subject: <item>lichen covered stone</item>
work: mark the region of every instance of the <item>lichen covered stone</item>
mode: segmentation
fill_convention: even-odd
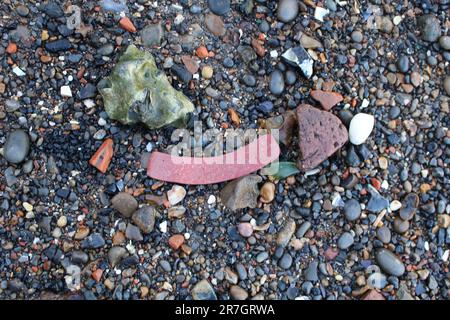
[[[130,45],[126,50],[109,76],[101,80],[98,84],[98,88],[103,98],[105,109],[111,119],[117,120],[124,124],[129,124],[142,123],[151,129],[160,128],[167,125],[171,125],[175,127],[181,127],[185,125],[188,119],[188,114],[194,111],[194,106],[183,93],[174,89],[169,82],[165,74],[157,68],[154,58],[150,53],[140,50],[135,45]]]

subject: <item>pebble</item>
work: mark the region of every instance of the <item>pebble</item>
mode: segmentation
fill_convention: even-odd
[[[3,155],[6,161],[10,163],[16,164],[20,163],[25,160],[30,150],[30,137],[25,131],[21,130],[16,130],[9,133],[9,134],[3,147]]]
[[[278,234],[276,242],[278,246],[282,247],[286,247],[289,243],[290,240],[294,234],[296,229],[296,224],[294,220],[292,219],[288,219],[290,220],[287,220],[283,227]]]
[[[124,257],[128,256],[128,253],[126,249],[122,247],[118,246],[114,246],[110,248],[108,252],[108,260],[110,264],[113,268],[117,266],[121,261]]]
[[[344,250],[348,249],[354,242],[354,238],[352,234],[349,232],[344,232],[340,237],[338,240],[337,245],[339,249]]]
[[[291,255],[290,254],[286,252],[287,253],[284,253],[279,261],[279,267],[286,270],[290,268],[293,260]]]
[[[151,24],[147,26],[142,30],[140,34],[141,40],[143,45],[150,48],[154,46],[159,46],[163,37],[163,30],[160,23],[156,23],[158,24]]]
[[[155,223],[156,210],[154,207],[150,206],[144,206],[139,209],[133,213],[132,218],[132,220],[136,226],[138,226],[141,231],[145,234],[147,234],[153,231]]]
[[[111,203],[113,208],[117,210],[120,214],[126,218],[130,218],[135,211],[136,211],[138,207],[138,203],[134,197],[129,194],[124,192],[120,192],[111,199]]]
[[[232,285],[230,289],[230,295],[233,300],[246,300],[248,297],[248,292],[242,288],[236,285]]]
[[[267,182],[261,187],[260,194],[260,198],[261,202],[265,203],[269,203],[273,201],[275,197],[275,185],[271,182]]]
[[[137,241],[139,242],[143,240],[143,237],[138,227],[128,222],[125,232],[126,239],[127,238],[131,240]]]
[[[402,206],[400,209],[399,215],[402,219],[407,221],[412,219],[414,216],[416,212],[417,208],[419,204],[419,199],[418,195],[414,193],[410,193],[403,199]]]
[[[284,78],[284,77],[281,71],[277,70],[275,70],[270,74],[269,79],[269,89],[272,94],[277,95],[281,95],[281,93],[283,93],[285,85]]]
[[[169,246],[174,250],[178,250],[183,244],[185,240],[184,236],[181,234],[176,234],[172,236],[171,236],[168,241]]]
[[[358,219],[360,217],[361,213],[361,207],[358,201],[354,199],[349,199],[351,200],[346,201],[344,207],[344,212],[345,218],[349,221],[354,221]]]
[[[192,288],[192,289],[191,293],[194,300],[217,300],[217,297],[214,290],[208,281],[208,280],[204,279],[200,281]]]
[[[407,73],[408,72],[410,67],[409,64],[409,59],[407,56],[403,55],[402,56],[401,55],[397,61],[397,67],[399,71],[403,73]]]
[[[210,13],[206,15],[205,16],[205,20],[204,20],[206,28],[214,35],[217,36],[224,36],[226,33],[226,31],[224,23],[221,17],[217,15]]]
[[[439,39],[439,45],[440,45],[442,49],[446,50],[450,50],[450,36],[441,36]]]
[[[208,0],[208,5],[210,10],[215,14],[221,16],[226,15],[230,10],[231,5],[230,0]]]
[[[238,226],[238,231],[240,235],[246,238],[250,237],[253,233],[253,227],[250,223],[244,222],[245,223],[240,223]]]
[[[186,195],[186,191],[183,187],[178,185],[174,185],[167,193],[167,195],[169,202],[171,206],[177,205],[179,203],[184,199]]]
[[[277,15],[278,19],[282,21],[283,22],[287,23],[293,20],[297,17],[299,10],[299,6],[297,0],[280,0],[278,4]]]
[[[248,175],[228,183],[225,187],[220,193],[220,197],[223,203],[229,208],[234,211],[235,210],[249,207],[251,208],[255,208],[257,204],[257,199],[259,195],[259,189],[257,184],[261,182],[262,178],[256,175]]]
[[[377,238],[382,242],[385,244],[388,244],[391,240],[391,233],[388,227],[384,226],[383,226],[379,228],[378,227],[376,234]]]
[[[357,30],[352,32],[351,37],[352,41],[357,43],[361,43],[363,39],[363,35],[361,31],[360,31]]]
[[[61,86],[60,91],[61,96],[64,97],[72,97],[72,93],[70,87],[68,86]]]
[[[349,139],[352,144],[357,145],[361,145],[367,140],[371,133],[374,127],[374,122],[375,120],[373,116],[368,114],[362,113],[357,113],[352,119],[350,123],[349,130]]]
[[[409,229],[409,222],[402,219],[398,217],[396,217],[393,222],[393,227],[395,232],[399,234],[403,234],[407,232]]]
[[[426,41],[429,42],[434,42],[438,40],[441,35],[441,28],[440,23],[438,18],[437,18],[432,14],[427,14],[417,18],[417,24],[421,33],[421,38]]]
[[[213,75],[213,68],[209,66],[204,66],[202,69],[202,77],[206,79],[211,79]]]
[[[448,76],[446,76],[444,80],[444,89],[448,96],[450,96],[450,75]]]
[[[403,275],[405,271],[405,266],[397,256],[393,253],[387,249],[382,248],[377,250],[376,255],[376,260],[382,270],[388,274],[394,276],[399,277]]]
[[[105,241],[102,236],[98,233],[94,233],[82,241],[81,246],[81,248],[86,249],[90,249],[88,248],[95,249],[100,248],[104,246],[105,245]]]
[[[313,282],[315,282],[319,280],[318,273],[318,262],[313,260],[305,270],[304,273],[305,280]]]

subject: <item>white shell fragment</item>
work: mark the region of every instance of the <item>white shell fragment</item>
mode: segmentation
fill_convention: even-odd
[[[371,115],[363,113],[360,113],[355,115],[352,119],[350,123],[349,132],[349,139],[351,143],[355,145],[359,145],[365,142],[370,135],[373,129],[374,125],[374,117]]]

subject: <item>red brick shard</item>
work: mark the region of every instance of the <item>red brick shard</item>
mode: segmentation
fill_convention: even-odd
[[[93,166],[99,170],[100,172],[105,173],[107,170],[111,161],[113,154],[113,140],[109,138],[107,138],[93,156],[91,158],[88,163]]]
[[[313,169],[332,155],[348,141],[348,134],[347,130],[338,117],[327,111],[323,111],[306,104],[302,104],[297,107],[297,115],[299,135],[299,143],[300,155],[298,163],[299,170],[308,170]]]
[[[330,92],[319,90],[312,90],[310,93],[311,97],[315,100],[320,103],[324,110],[328,111],[334,106],[343,100],[343,96],[339,93],[335,92]]]
[[[180,157],[155,151],[151,154],[148,162],[147,175],[152,178],[173,183],[192,185],[212,184],[235,179],[249,174],[258,170],[277,159],[280,153],[280,149],[278,144],[274,137],[270,134],[265,134],[245,146],[235,151],[220,156],[210,157]]]

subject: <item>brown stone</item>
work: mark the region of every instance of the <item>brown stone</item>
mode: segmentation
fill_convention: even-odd
[[[174,250],[178,250],[182,245],[184,242],[184,236],[180,234],[176,234],[176,235],[171,236],[168,241],[169,246]]]
[[[234,126],[239,127],[240,123],[240,119],[239,115],[234,108],[229,108],[228,111],[230,118]]]
[[[103,270],[101,269],[97,269],[93,272],[92,273],[92,277],[97,283],[100,282],[103,272]]]
[[[299,141],[300,157],[298,163],[298,167],[302,170],[308,170],[314,168],[333,154],[345,144],[348,140],[348,134],[347,130],[340,120],[336,116],[329,112],[323,111],[306,104],[301,104],[297,109],[297,115],[299,130]]]
[[[334,260],[339,253],[339,250],[336,248],[328,247],[328,249],[323,253],[324,257],[328,260]]]
[[[343,96],[339,93],[335,92],[330,92],[319,90],[312,90],[310,94],[312,98],[320,103],[323,108],[323,109],[328,111],[334,106],[343,100]]]
[[[226,31],[225,28],[224,23],[221,17],[210,13],[205,16],[205,24],[208,30],[216,36],[221,36],[225,35]]]
[[[251,42],[251,44],[253,48],[257,54],[259,56],[263,58],[266,52],[264,47],[257,39],[253,39]]]
[[[187,70],[192,74],[198,73],[197,72],[199,68],[199,62],[198,60],[186,55],[185,55],[181,57],[181,59]]]

